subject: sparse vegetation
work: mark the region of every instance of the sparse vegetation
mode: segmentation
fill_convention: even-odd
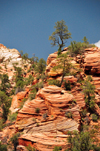
[[[72,112],[68,111],[66,111],[65,114],[65,116],[69,118],[73,118]]]
[[[7,145],[3,144],[0,142],[0,151],[7,151]]]
[[[61,151],[62,149],[62,147],[60,146],[55,146],[53,150],[54,151]]]
[[[92,110],[96,109],[95,108],[95,97],[94,93],[95,87],[90,81],[90,77],[86,79],[83,83],[83,92],[85,96],[85,100],[87,107],[91,109]]]
[[[0,106],[2,107],[3,113],[2,117],[6,122],[8,114],[9,113],[9,109],[11,104],[11,99],[4,93],[6,92],[0,91]]]
[[[64,81],[64,86],[66,90],[71,90],[71,85],[69,80],[68,82]]]
[[[10,114],[9,117],[9,121],[13,122],[14,121],[16,120],[17,116],[18,113],[16,112],[17,113]]]
[[[30,146],[29,144],[27,147],[26,145],[27,150],[30,151],[36,151],[36,149],[35,148]]]
[[[12,143],[14,147],[14,151],[16,151],[16,148],[18,144],[18,138],[20,135],[20,133],[17,133],[13,135],[10,139],[10,143]]]
[[[97,122],[98,116],[96,114],[92,114],[92,120],[95,122]]]
[[[39,113],[40,112],[40,108],[36,108],[35,111],[35,113]]]
[[[61,82],[59,80],[53,79],[48,81],[49,85],[55,85],[59,87],[61,86]]]

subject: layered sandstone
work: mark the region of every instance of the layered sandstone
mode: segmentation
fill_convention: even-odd
[[[91,48],[90,50],[92,51],[85,54],[84,63],[84,68],[85,72],[92,74],[96,75],[94,74],[100,74],[100,48]],[[87,50],[89,50],[88,48]]]
[[[80,123],[79,125],[80,118],[79,107],[77,103],[75,103],[71,106],[72,103],[74,98],[73,95],[70,94],[66,91],[62,90],[62,88],[55,86],[49,86],[47,87],[42,88],[44,89],[39,90],[36,96],[36,99],[35,99],[31,101],[29,100],[25,103],[23,107],[19,112],[17,117],[16,126],[16,130],[18,131],[22,131],[23,129],[23,134],[19,139],[19,144],[22,145],[28,145],[29,143],[39,150],[42,151],[43,149],[47,151],[52,150],[56,145],[59,146],[66,146],[66,142],[67,134],[68,131],[78,130]],[[72,119],[71,117],[69,118],[66,116],[68,112],[72,114]],[[40,109],[39,113],[36,112],[37,107],[38,108]]]

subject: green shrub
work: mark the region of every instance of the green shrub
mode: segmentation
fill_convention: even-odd
[[[88,151],[92,150],[92,141],[90,137],[90,133],[88,132],[83,132],[79,133],[76,131],[75,131],[73,136],[71,132],[68,133],[68,136],[69,134],[67,141],[68,139],[69,146],[68,144],[68,149],[65,151]]]
[[[36,78],[38,81],[41,77],[41,75],[38,74]]]
[[[8,117],[9,109],[11,104],[11,100],[13,100],[4,93],[6,92],[0,91],[0,106],[1,106],[3,111],[3,115],[2,116],[5,121],[7,120],[7,115]]]
[[[64,86],[66,90],[71,90],[71,85],[69,80],[68,82],[64,81]]]
[[[31,68],[27,70],[27,74],[28,73],[33,69]]]
[[[92,114],[92,120],[95,122],[97,122],[98,116],[96,114]]]
[[[0,77],[1,82],[0,86],[0,90],[6,93],[7,93],[7,91],[10,87],[11,86],[10,83],[9,79],[8,74],[1,74]]]
[[[41,80],[43,80],[43,81],[47,79],[47,75],[43,74],[41,76]]]
[[[58,80],[52,79],[54,80],[49,80],[48,83],[49,81],[49,85],[55,85],[59,87],[61,86],[61,82]]]
[[[36,95],[36,92],[32,93],[30,93],[29,96],[30,100],[31,100],[35,99]]]
[[[18,139],[20,135],[20,133],[18,133],[14,134],[10,139],[10,142],[13,144],[14,148],[15,151],[16,151],[16,148],[18,144]]]
[[[7,126],[7,124],[3,122],[5,122],[5,120],[4,119],[0,119],[0,130],[2,131],[3,128]]]
[[[44,73],[46,66],[46,62],[42,57],[36,65],[34,69],[35,71],[35,73],[39,73],[40,74]]]
[[[0,151],[7,151],[7,145],[3,144],[2,145],[0,141]]]
[[[35,87],[36,88],[37,87],[39,89],[43,88],[44,85],[43,82],[40,82],[36,84]]]
[[[27,87],[30,83],[31,85],[34,80],[34,77],[30,74],[28,78],[25,78],[25,85],[27,85]]]
[[[66,117],[71,118],[73,117],[72,112],[68,111],[66,111],[65,114]]]
[[[89,43],[83,42],[84,43],[80,42],[72,41],[69,47],[68,48],[69,52],[70,51],[71,56],[77,56],[78,54],[82,54],[83,53],[85,48],[89,47]]]
[[[95,107],[95,86],[91,83],[91,79],[92,78],[88,77],[87,78],[83,83],[83,87],[82,85],[84,95],[85,97],[85,102],[87,107],[93,111],[94,111]]]
[[[60,146],[55,146],[53,150],[54,151],[58,151],[62,150],[62,147]]]
[[[40,112],[40,108],[36,108],[35,111],[35,113],[39,113]]]
[[[18,113],[16,112],[17,113],[10,114],[9,117],[9,121],[13,122],[14,121],[16,120],[17,116]]]
[[[20,110],[22,108],[27,99],[25,98],[23,98],[20,103]]]
[[[85,109],[81,111],[81,116],[84,117],[86,116],[87,112],[87,110]]]
[[[23,88],[25,84],[24,81],[20,80],[19,79],[16,83],[16,87]]]
[[[36,151],[36,149],[35,148],[30,146],[29,144],[27,147],[26,147],[28,151]]]

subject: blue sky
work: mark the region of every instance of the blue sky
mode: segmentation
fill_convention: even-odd
[[[31,58],[33,53],[34,54],[40,59],[40,58],[44,58],[46,60],[49,54],[55,52],[53,51],[57,51],[57,47],[51,47],[50,41],[48,39],[54,30],[54,28],[55,22],[59,21],[63,19],[68,27],[68,29],[72,34],[72,39],[69,39],[67,43],[66,42],[66,46],[70,45],[70,42],[74,40],[78,42],[78,41],[82,41],[83,37],[85,36],[87,37],[89,42],[91,43],[95,43],[99,41],[100,39],[100,0],[0,0],[0,43],[4,44],[7,47],[12,48],[16,48],[18,51],[23,50],[24,53],[28,53]]]

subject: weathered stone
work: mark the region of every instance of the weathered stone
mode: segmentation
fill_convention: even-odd
[[[67,135],[66,135],[68,131],[78,130],[79,128],[79,119],[80,121],[79,107],[78,105],[74,103],[73,106],[72,106],[71,105],[74,97],[66,91],[65,92],[62,88],[55,86],[48,86],[41,89],[39,90],[36,96],[36,99],[29,101],[30,100],[26,101],[26,102],[23,107],[19,112],[17,117],[16,126],[16,130],[18,131],[23,130],[23,134],[24,133],[19,139],[19,144],[21,145],[25,145],[25,146],[31,143],[34,147],[41,151],[45,148],[44,150],[46,150],[48,151],[54,148],[54,146],[61,146],[65,147],[66,145],[66,141]],[[72,119],[71,117],[69,118],[65,115],[68,113],[72,114]],[[37,114],[36,109],[39,108],[39,112]],[[47,146],[49,146],[49,150],[48,148]],[[70,106],[72,107],[70,108],[69,108]]]

